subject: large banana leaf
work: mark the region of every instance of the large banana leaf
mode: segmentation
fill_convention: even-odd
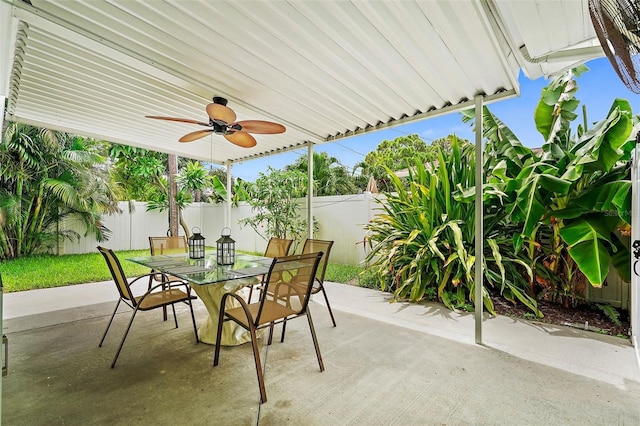
[[[580,269],[591,283],[595,286],[601,286],[607,276],[611,259],[609,252],[616,250],[615,243],[610,239],[611,233],[605,220],[601,218],[585,216],[574,220],[566,225],[559,231],[562,238],[569,246],[569,253]]]

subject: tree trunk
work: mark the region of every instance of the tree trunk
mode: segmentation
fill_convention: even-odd
[[[169,153],[168,158],[168,170],[169,174],[168,179],[168,191],[169,213],[169,228],[171,236],[178,236],[179,216],[179,212],[176,200],[177,192],[177,187],[176,176],[178,172],[178,156]]]
[[[182,212],[180,212],[179,215],[179,219],[180,225],[182,228],[184,232],[187,239],[191,236],[191,233],[188,227],[186,222],[183,217]]]

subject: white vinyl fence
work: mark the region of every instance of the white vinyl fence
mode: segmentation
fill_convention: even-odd
[[[334,241],[330,260],[336,263],[357,265],[365,258],[365,248],[363,243],[366,232],[363,226],[372,219],[380,207],[370,192],[361,194],[345,196],[315,197],[313,207],[314,217],[319,225],[319,230],[314,237]],[[129,202],[120,203],[121,214],[104,217],[104,224],[112,233],[108,241],[97,242],[93,235],[86,235],[80,224],[66,223],[65,227],[74,229],[83,237],[78,241],[60,240],[58,254],[75,254],[93,252],[99,244],[115,250],[149,249],[148,236],[165,236],[169,227],[167,212],[146,211],[146,202],[135,202],[133,211],[129,212]],[[225,204],[193,203],[183,211],[184,220],[190,229],[198,227],[206,240],[206,245],[213,246],[220,235],[225,223]],[[231,236],[236,242],[236,249],[263,253],[267,242],[248,226],[243,227],[237,222],[252,215],[251,207],[244,202],[237,207],[231,207]],[[299,201],[301,215],[306,217],[306,198]],[[182,227],[179,234],[183,234]]]
[[[330,260],[334,263],[357,265],[363,261],[366,254],[364,241],[366,233],[364,227],[381,209],[375,198],[382,195],[366,193],[346,196],[314,197],[314,219],[319,225],[319,231],[314,238],[334,240]],[[78,241],[61,240],[58,249],[58,254],[75,254],[93,252],[99,244],[115,250],[149,249],[148,236],[165,236],[168,229],[168,212],[146,211],[146,202],[135,202],[133,211],[129,213],[129,203],[123,201],[120,205],[123,214],[104,217],[104,224],[113,232],[109,240],[98,243],[92,235],[84,236]],[[587,298],[598,303],[605,303],[625,309],[632,308],[634,330],[638,329],[638,289],[633,294],[630,289],[639,286],[622,281],[613,270],[607,279],[608,284],[600,289],[588,288]],[[220,237],[225,221],[225,205],[219,204],[193,203],[183,211],[184,219],[190,229],[199,227],[209,246],[215,246],[215,241]],[[243,202],[237,207],[231,207],[231,236],[236,242],[236,249],[262,253],[268,243],[249,226],[241,227],[238,221],[252,215],[251,207]],[[306,217],[306,199],[300,199],[299,203],[301,216]],[[75,230],[83,236],[84,230],[80,224],[75,224]],[[65,224],[65,228],[74,228],[74,224]],[[639,281],[638,276],[634,273],[634,281]],[[639,226],[633,226],[634,231],[638,232]],[[179,228],[181,236],[183,231]]]

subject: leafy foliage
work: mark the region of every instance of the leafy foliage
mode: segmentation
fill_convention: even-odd
[[[112,144],[109,154],[112,160],[111,173],[118,184],[120,188],[119,199],[146,201],[154,197],[154,191],[157,191],[159,187],[166,191],[166,180],[162,183],[161,178],[167,174],[167,155],[162,153],[147,150],[140,148],[117,144]]]
[[[401,136],[391,141],[387,140],[382,141],[375,150],[368,153],[363,161],[357,164],[354,171],[359,170],[360,175],[366,177],[365,182],[373,175],[380,192],[390,192],[394,187],[387,170],[396,171],[409,167],[414,161],[418,161],[424,164],[428,161],[434,159],[433,154],[429,149],[428,145],[416,134],[405,136]]]
[[[189,161],[176,177],[178,186],[181,190],[189,192],[194,202],[200,202],[202,197],[202,190],[208,185],[208,173],[200,162],[194,161]]]
[[[342,165],[337,158],[330,156],[325,152],[313,152],[313,160],[314,194],[318,196],[343,195],[353,194],[357,192],[357,188],[352,177],[345,166]],[[286,167],[287,170],[298,170],[303,173],[307,173],[308,169],[308,160],[307,156],[300,156],[293,164]]]
[[[471,310],[474,302],[474,267],[475,257],[473,251],[475,207],[469,193],[475,185],[474,167],[475,161],[474,146],[451,137],[450,152],[437,147],[437,159],[425,165],[418,159],[410,170],[408,189],[391,170],[387,169],[393,191],[380,203],[385,212],[376,216],[366,227],[370,234],[372,248],[366,259],[372,269],[380,278],[380,287],[393,289],[396,297],[418,301],[426,296],[433,295],[451,309]],[[531,272],[523,260],[500,235],[500,230],[507,226],[502,220],[504,216],[494,210],[492,203],[486,213],[485,238],[487,251],[485,255],[487,282],[495,287],[508,298],[520,300],[537,313],[536,304],[525,292],[527,281],[522,275]],[[485,289],[483,296],[484,305],[490,312],[494,312],[491,299]]]
[[[114,193],[111,189],[110,178],[104,165],[106,159],[102,154],[105,144],[93,140],[18,123],[8,123],[0,145],[0,259],[15,258],[42,252],[57,246],[58,238],[81,238],[78,234],[65,226],[67,220],[78,220],[100,241],[109,236],[109,230],[104,227],[101,221],[101,214],[118,212]]]
[[[537,294],[540,285],[544,297],[561,301],[576,300],[586,278],[592,285],[600,286],[604,281],[612,263],[626,279],[629,273],[629,251],[617,230],[628,228],[630,207],[629,157],[633,147],[632,116],[628,102],[620,99],[615,100],[606,118],[587,129],[586,124],[578,125],[576,135],[572,134],[570,123],[577,118],[576,110],[579,102],[575,97],[577,86],[574,78],[587,70],[584,66],[557,77],[544,89],[534,115],[537,128],[545,141],[540,151],[524,147],[510,130],[485,107],[483,113],[484,135],[487,140],[487,153],[486,157],[487,183],[502,192],[508,220],[519,228],[514,235],[514,248],[517,250],[524,246],[527,250],[530,264],[535,273],[535,279],[530,282],[530,294]],[[466,111],[466,120],[473,120],[473,111]]]
[[[586,279],[595,286],[601,285],[612,264],[627,278],[629,273],[629,253],[624,240],[617,231],[628,229],[630,208],[629,158],[634,144],[633,120],[628,102],[619,99],[615,100],[606,118],[589,128],[585,122],[577,127],[576,135],[572,134],[571,122],[577,118],[576,77],[586,70],[585,66],[552,79],[543,92],[535,113],[536,127],[545,140],[542,149],[534,150],[523,146],[511,130],[485,107],[482,116],[484,137],[486,141],[483,192],[484,210],[485,283],[513,302],[520,301],[538,315],[535,299],[540,293],[545,298],[565,302],[577,299]],[[409,186],[404,186],[387,167],[391,191],[383,205],[385,213],[377,216],[368,226],[374,247],[367,257],[378,275],[382,288],[392,288],[397,297],[418,300],[428,296],[428,289],[437,288],[437,298],[452,309],[470,309],[473,302],[473,236],[474,160],[472,149],[453,140],[449,152],[438,146],[437,159],[424,167],[420,160],[410,169]],[[474,110],[464,112],[465,122],[475,119]],[[492,313],[491,301],[485,294],[484,305]]]
[[[597,306],[613,323],[617,325],[621,325],[620,316],[620,312],[611,306],[609,305],[597,304]]]
[[[266,240],[272,237],[293,239],[297,241],[303,238],[307,230],[306,220],[299,215],[299,207],[296,200],[306,194],[308,180],[306,174],[297,169],[287,170],[277,170],[269,167],[266,173],[261,173],[255,183],[250,190],[251,199],[248,201],[252,208],[253,216],[240,220],[241,225],[249,225],[262,237]]]

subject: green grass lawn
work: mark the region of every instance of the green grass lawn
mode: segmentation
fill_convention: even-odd
[[[58,256],[54,255],[41,255],[0,262],[0,272],[5,292],[12,292],[43,288],[49,288],[76,284],[111,280],[110,273],[102,255],[96,251],[96,253]],[[329,281],[346,283],[357,278],[361,270],[359,266],[334,264],[328,264],[325,280]],[[132,277],[148,273],[150,269],[126,260],[126,258],[149,255],[149,249],[144,250],[120,251],[116,253],[127,276]]]

